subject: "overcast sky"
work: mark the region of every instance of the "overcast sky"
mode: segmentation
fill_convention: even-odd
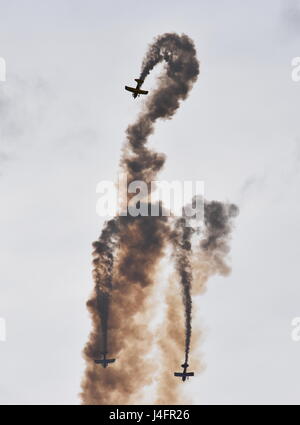
[[[236,0],[139,1],[63,0],[42,1],[36,0],[0,0],[0,55],[7,63],[7,81],[0,83],[0,317],[6,320],[7,342],[0,342],[0,404],[79,403],[80,382],[84,368],[81,352],[91,326],[85,304],[92,288],[91,269],[91,243],[100,233],[103,220],[96,215],[96,185],[101,180],[115,180],[126,126],[136,118],[142,100],[133,101],[122,87],[137,77],[146,48],[155,35],[170,31],[187,33],[195,42],[201,65],[201,74],[190,96],[171,121],[158,123],[151,144],[169,156],[160,177],[169,180],[204,180],[206,199],[229,200],[240,205],[240,214],[236,221],[230,256],[232,273],[228,278],[214,277],[208,283],[208,291],[194,302],[195,319],[206,331],[201,347],[207,369],[189,382],[187,390],[194,403],[299,403],[300,383],[300,343],[291,339],[291,319],[300,315],[299,236],[300,131],[299,126],[300,84],[291,80],[291,59],[300,55],[300,1],[258,0],[243,2]],[[144,85],[150,91],[155,81],[151,75]]]

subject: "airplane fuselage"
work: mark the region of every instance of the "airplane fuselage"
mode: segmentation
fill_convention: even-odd
[[[133,98],[137,98],[138,96],[142,94],[144,95],[148,94],[148,91],[141,90],[141,87],[144,81],[144,80],[139,79],[135,79],[136,83],[136,87],[133,87],[125,86],[125,90],[130,91],[132,94]]]

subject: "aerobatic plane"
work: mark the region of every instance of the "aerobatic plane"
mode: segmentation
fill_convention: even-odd
[[[127,86],[125,86],[125,90],[132,92],[132,94],[133,98],[137,98],[138,96],[142,94],[143,95],[147,95],[148,93],[148,91],[141,90],[141,87],[144,81],[145,80],[139,79],[135,79],[135,80],[137,84],[135,88]]]
[[[175,371],[174,376],[179,377],[181,377],[183,382],[191,376],[194,376],[194,372],[187,372],[187,368],[189,367],[189,364],[186,362],[180,366],[183,368],[183,372],[176,372]]]
[[[109,365],[107,364],[114,363],[116,359],[106,359],[106,357],[107,353],[101,353],[102,359],[96,359],[94,360],[96,364],[100,364],[105,368]]]

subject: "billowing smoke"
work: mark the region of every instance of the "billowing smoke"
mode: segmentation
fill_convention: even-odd
[[[177,370],[182,360],[182,347],[185,346],[185,356],[184,360],[190,364],[191,368],[197,375],[203,370],[204,366],[200,358],[193,357],[191,362],[188,361],[190,352],[197,344],[202,337],[200,328],[193,329],[193,341],[192,337],[192,296],[205,292],[207,280],[215,274],[228,275],[230,270],[226,262],[226,258],[230,250],[229,245],[233,224],[233,219],[238,215],[238,208],[233,204],[216,201],[204,201],[204,222],[201,229],[194,229],[190,227],[185,227],[185,219],[181,218],[175,221],[175,228],[170,235],[171,242],[175,251],[175,264],[177,276],[171,276],[168,291],[164,300],[167,305],[167,311],[159,342],[162,353],[161,363],[162,367],[157,391],[156,404],[182,404],[191,400],[184,400],[183,395],[179,391],[171,371]],[[177,292],[180,287],[184,310],[184,321],[182,321],[182,314],[178,308],[180,298]]]
[[[199,251],[213,254],[230,234],[230,223],[222,217],[223,228],[214,209],[208,202],[205,206],[205,225],[203,231],[204,238],[194,254],[192,248],[193,228],[184,226],[184,220],[179,219],[174,231],[173,219],[162,214],[155,216],[139,216],[121,215],[107,222],[99,238],[94,244],[94,269],[93,274],[95,285],[94,291],[87,304],[91,315],[93,328],[84,350],[86,369],[82,384],[81,398],[84,404],[120,404],[139,403],[143,398],[143,389],[152,384],[157,368],[161,363],[161,376],[157,390],[157,400],[161,402],[176,403],[178,399],[178,389],[180,382],[173,375],[175,366],[180,367],[180,363],[167,367],[171,346],[176,349],[171,358],[179,359],[183,352],[187,361],[190,352],[192,331],[192,300],[191,296],[195,258]],[[145,182],[151,191],[151,183],[164,165],[165,156],[150,149],[147,145],[148,137],[153,133],[155,121],[159,118],[168,119],[172,117],[180,105],[180,101],[186,99],[199,73],[199,64],[193,42],[188,36],[170,33],[157,37],[144,58],[140,79],[145,79],[151,70],[161,61],[165,64],[163,72],[159,79],[157,88],[151,91],[136,122],[128,127],[126,132],[127,140],[124,147],[120,165],[122,170],[126,175],[128,184],[136,180]],[[147,356],[157,341],[157,337],[149,325],[153,316],[157,274],[161,260],[166,254],[171,243],[174,250],[175,267],[182,290],[182,298],[184,309],[184,328],[182,333],[179,326],[174,332],[174,316],[179,317],[182,310],[178,306],[175,314],[174,298],[177,291],[175,286],[169,287],[166,295],[167,311],[165,321],[161,326],[159,344],[162,351],[162,361],[150,362]],[[93,362],[103,351],[107,351],[109,356],[118,359],[113,365],[105,369]],[[141,201],[149,211],[151,206],[146,198]],[[130,201],[132,195],[127,195],[126,202]],[[164,295],[159,293],[159,299],[163,301]],[[219,214],[224,212],[221,204]],[[169,385],[171,379],[172,392]]]
[[[203,239],[201,239],[200,244],[194,251],[192,270],[194,274],[193,294],[204,292],[207,280],[213,275],[218,274],[225,276],[230,273],[230,269],[226,263],[226,258],[230,250],[229,244],[233,225],[233,220],[238,214],[238,209],[236,205],[228,203],[224,203],[217,201],[206,201],[204,205],[204,220]]]

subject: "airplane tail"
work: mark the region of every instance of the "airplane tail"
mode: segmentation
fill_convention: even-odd
[[[135,79],[136,82],[141,84],[145,81],[144,80],[140,79]]]

